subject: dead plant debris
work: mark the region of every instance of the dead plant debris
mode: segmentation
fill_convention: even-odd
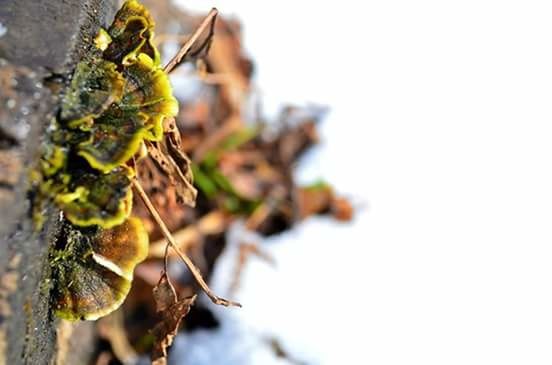
[[[149,259],[137,268],[132,289],[121,310],[127,341],[138,355],[151,355],[153,364],[166,364],[168,350],[182,325],[182,331],[217,327],[216,318],[195,294],[199,288],[215,303],[225,305],[238,304],[214,295],[207,284],[220,255],[227,244],[226,233],[233,224],[240,221],[247,230],[262,237],[266,237],[290,230],[296,224],[313,215],[328,215],[340,221],[347,221],[353,218],[353,208],[345,198],[338,196],[330,185],[324,182],[316,182],[307,186],[299,186],[293,178],[294,170],[304,153],[318,142],[317,125],[324,115],[324,108],[287,106],[276,123],[267,123],[258,105],[255,113],[246,113],[244,105],[253,92],[251,78],[254,71],[254,64],[244,53],[241,42],[241,26],[237,21],[218,16],[215,9],[205,16],[193,16],[174,6],[170,0],[143,0],[156,22],[156,42],[161,52],[178,47],[182,51],[164,66],[175,79],[183,78],[195,86],[188,90],[179,89],[178,82],[173,83],[181,110],[175,118],[165,120],[164,127],[165,138],[160,142],[147,142],[145,158],[135,159],[137,175],[133,182],[134,195],[133,214],[142,218],[150,236]],[[243,268],[250,257],[258,257],[272,264],[276,264],[263,248],[262,242],[251,242],[244,237],[236,258],[235,275],[228,278],[229,289],[238,289]],[[113,348],[98,348],[97,364],[121,360]],[[183,261],[190,271],[177,270],[177,260]],[[161,271],[161,278],[156,282],[156,275]],[[176,67],[185,62],[187,67]]]

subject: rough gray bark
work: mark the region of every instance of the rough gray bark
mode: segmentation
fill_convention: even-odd
[[[116,8],[117,0],[0,0],[0,364],[16,364],[85,363],[86,348],[79,348],[77,352],[71,351],[72,341],[78,339],[74,331],[87,332],[87,326],[74,327],[59,326],[59,321],[52,317],[49,307],[49,266],[47,260],[48,246],[57,231],[57,213],[53,207],[45,213],[47,219],[41,232],[35,231],[31,217],[29,191],[29,174],[36,165],[39,156],[37,152],[46,123],[57,113],[58,95],[63,83],[47,85],[44,81],[53,75],[58,75],[61,81],[68,76],[95,35],[100,25],[106,25],[111,19]]]

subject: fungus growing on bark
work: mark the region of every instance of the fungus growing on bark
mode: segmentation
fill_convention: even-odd
[[[78,226],[84,226],[99,225],[105,228],[111,228],[124,222],[130,214],[132,207],[132,191],[130,187],[131,169],[120,167],[106,174],[93,171],[82,172],[73,176],[65,191],[57,194],[55,200],[62,210],[69,221]]]
[[[134,166],[131,160],[145,140],[158,141],[163,138],[163,118],[176,116],[178,109],[167,75],[159,65],[159,54],[151,42],[154,24],[146,9],[135,0],[128,0],[120,10],[109,30],[100,29],[89,54],[76,67],[70,84],[64,94],[58,119],[52,121],[48,129],[40,164],[37,206],[39,216],[47,200],[53,202],[62,210],[62,232],[51,252],[52,277],[54,289],[52,299],[55,312],[58,316],[71,320],[96,319],[118,308],[130,290],[134,267],[147,257],[148,241],[147,234],[139,218],[129,218],[132,207],[132,193],[131,182],[135,175]]]
[[[113,22],[107,31],[111,39],[111,41],[104,52],[104,58],[119,64],[127,65],[133,63],[140,54],[146,54],[154,61],[155,65],[160,65],[160,59],[159,53],[152,41],[153,37],[153,29],[155,24],[147,9],[136,0],[127,0],[117,13]]]
[[[38,225],[49,201],[55,203],[61,210],[62,232],[51,252],[50,258],[54,287],[52,299],[56,315],[71,320],[87,319],[92,320],[108,314],[120,306],[129,291],[134,267],[147,256],[147,234],[139,220],[130,216],[132,208],[132,193],[134,188],[155,218],[158,214],[136,178],[136,161],[143,157],[142,151],[155,152],[152,158],[161,164],[174,185],[179,187],[179,200],[192,206],[195,202],[196,191],[192,184],[190,161],[180,149],[180,136],[174,122],[178,109],[167,74],[180,62],[200,34],[211,24],[210,37],[217,12],[213,10],[189,41],[165,68],[160,67],[159,53],[152,42],[154,24],[147,10],[135,0],[127,0],[117,14],[108,30],[100,29],[88,54],[76,67],[70,84],[63,97],[59,118],[52,120],[47,130],[40,167],[32,176],[36,184],[35,216]],[[180,252],[163,221],[159,219],[157,223],[203,290],[214,303],[224,305],[240,305],[215,295],[204,281],[199,270],[185,253]]]
[[[172,94],[172,90],[168,77],[159,64],[159,53],[152,44],[153,28],[154,24],[147,10],[135,0],[128,0],[120,10],[108,30],[101,29],[95,39],[90,55],[76,66],[71,83],[64,95],[58,121],[53,121],[49,132],[50,140],[45,143],[41,166],[43,176],[40,189],[42,200],[51,200],[61,208],[67,219],[77,226],[97,225],[107,228],[120,224],[130,215],[132,198],[130,179],[134,173],[128,162],[138,151],[144,140],[159,141],[163,136],[163,119],[176,116],[179,105]],[[80,161],[81,156],[86,162]]]
[[[71,320],[94,320],[106,315],[119,307],[124,300],[130,289],[135,266],[147,257],[148,247],[148,237],[140,219],[132,217],[121,224],[111,229],[104,229],[96,226],[91,228],[82,228],[65,221],[62,232],[55,247],[51,250],[50,261],[52,269],[53,287],[52,304],[56,314],[60,317]]]
[[[65,93],[63,100],[61,112],[61,120],[66,122],[70,128],[82,127],[92,123],[92,119],[100,116],[111,104],[120,100],[122,96],[125,81],[122,74],[117,71],[117,64],[95,57],[90,59],[82,61],[78,64],[73,75],[71,85]]]

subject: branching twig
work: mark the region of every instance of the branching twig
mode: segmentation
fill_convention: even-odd
[[[216,8],[212,8],[211,10],[198,28],[192,35],[183,45],[178,52],[168,63],[164,68],[165,73],[170,73],[182,60],[187,54],[190,50],[194,44],[209,25],[214,26],[214,22],[218,12]]]
[[[158,225],[166,239],[167,239],[170,245],[176,252],[181,259],[186,265],[201,288],[211,300],[215,304],[226,306],[236,306],[241,307],[241,304],[216,296],[211,290],[203,278],[199,270],[188,256],[180,251],[172,235],[158,213],[137,179],[133,179],[132,182],[134,188],[144,203],[146,207]]]
[[[247,261],[250,256],[254,255],[268,263],[274,267],[276,266],[276,262],[274,258],[269,254],[261,249],[256,243],[244,243],[246,242],[240,244],[239,249],[238,260],[230,286],[229,293],[231,295],[237,291],[240,285],[241,277]]]

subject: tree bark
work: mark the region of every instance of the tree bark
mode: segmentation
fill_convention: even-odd
[[[110,22],[116,9],[116,0],[0,0],[0,364],[71,364],[86,363],[86,353],[91,351],[90,346],[80,343],[77,352],[71,350],[76,346],[75,341],[84,340],[92,333],[90,325],[68,326],[54,318],[49,307],[50,271],[47,258],[48,248],[57,232],[58,212],[51,206],[45,213],[45,223],[41,231],[36,231],[31,214],[30,172],[38,165],[39,149],[45,126],[56,115],[58,107],[58,95],[75,65],[80,59],[97,32],[100,25],[104,26]]]

